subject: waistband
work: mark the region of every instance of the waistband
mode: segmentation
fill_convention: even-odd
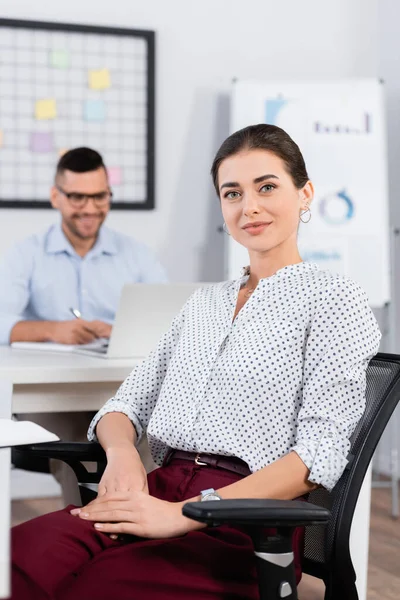
[[[246,477],[251,474],[251,472],[246,462],[238,458],[226,456],[203,453],[187,452],[184,451],[171,449],[168,453],[164,461],[164,465],[166,465],[173,460],[177,459],[190,461],[194,463],[198,466],[209,466],[215,468],[224,469]]]

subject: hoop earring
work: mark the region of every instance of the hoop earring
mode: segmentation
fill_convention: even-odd
[[[222,226],[222,228],[224,232],[225,233],[230,236],[230,234],[228,230],[225,221]]]
[[[306,209],[301,213],[299,218],[301,222],[306,224],[307,223],[311,220],[311,216],[312,216],[310,208],[306,207],[308,208]],[[309,213],[308,218],[305,220],[302,218],[305,214],[306,216],[308,212]]]

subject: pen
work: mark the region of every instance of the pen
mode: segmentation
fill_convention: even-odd
[[[80,319],[82,318],[82,316],[81,312],[77,309],[70,307],[69,309],[72,314],[75,318]],[[106,347],[108,346],[108,340],[101,344]],[[87,330],[93,333],[97,336],[92,330],[86,327]],[[102,338],[97,338],[100,339]]]

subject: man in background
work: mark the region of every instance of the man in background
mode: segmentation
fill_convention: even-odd
[[[64,344],[85,344],[101,337],[109,337],[123,286],[128,282],[157,283],[166,282],[166,273],[148,248],[140,243],[103,225],[111,206],[112,195],[105,166],[99,152],[83,147],[68,151],[59,160],[50,197],[52,206],[60,212],[61,221],[42,233],[33,235],[12,248],[4,258],[0,267],[0,345],[20,341],[42,342],[49,341]],[[59,435],[64,440],[77,441],[85,439],[92,413],[71,413],[25,414],[17,418],[34,421]],[[74,476],[68,466],[57,462],[57,468],[51,465],[52,470],[61,484],[65,502],[76,504],[79,499]],[[83,318],[74,318],[70,309],[78,309]]]

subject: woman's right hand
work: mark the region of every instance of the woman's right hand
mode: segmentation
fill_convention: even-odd
[[[139,454],[135,447],[131,444],[118,447],[112,447],[107,449],[107,465],[99,484],[98,489],[98,497],[118,491],[126,491],[133,490],[148,493],[147,475]]]

